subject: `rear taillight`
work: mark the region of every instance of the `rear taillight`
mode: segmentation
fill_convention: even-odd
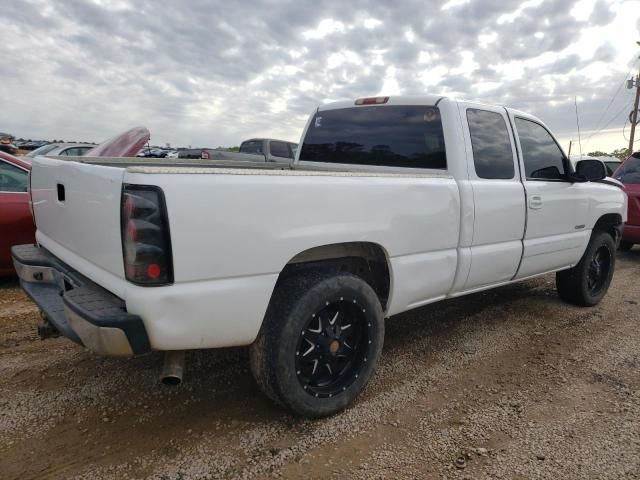
[[[173,283],[173,271],[170,235],[163,192],[159,187],[142,185],[125,185],[123,187],[121,205],[121,218],[122,240],[125,273],[126,279],[135,284],[149,286],[164,285]]]

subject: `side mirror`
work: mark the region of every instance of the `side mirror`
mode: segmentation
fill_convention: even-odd
[[[577,162],[576,167],[576,175],[584,178],[588,181],[595,181],[604,179],[606,175],[605,165],[601,161],[593,159],[585,159]]]

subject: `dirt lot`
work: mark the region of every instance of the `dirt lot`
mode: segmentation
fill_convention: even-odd
[[[640,249],[621,255],[611,291],[600,305],[589,310],[565,305],[556,296],[553,276],[426,307],[388,320],[385,349],[378,374],[354,406],[340,415],[320,421],[299,420],[274,406],[255,388],[244,349],[190,353],[185,381],[179,388],[159,385],[160,355],[131,359],[100,358],[64,339],[40,341],[34,333],[39,313],[13,282],[0,283],[0,478],[245,478],[530,478],[640,478],[640,281]]]

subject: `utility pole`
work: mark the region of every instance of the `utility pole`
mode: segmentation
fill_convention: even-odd
[[[640,98],[640,68],[636,77],[635,82],[636,94],[635,98],[634,107],[631,113],[631,129],[629,147],[629,155],[633,154],[633,148],[635,132],[636,125],[638,121],[638,110]],[[628,82],[629,88],[633,88],[633,79],[631,79],[631,82]],[[640,45],[640,42],[635,42],[639,45]]]

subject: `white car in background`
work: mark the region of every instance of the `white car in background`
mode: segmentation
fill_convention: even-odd
[[[83,156],[90,150],[96,146],[95,144],[81,143],[50,143],[36,149],[27,154],[26,157],[34,158],[39,155],[51,157],[54,156]]]
[[[609,177],[613,177],[613,174],[622,163],[622,161],[618,158],[610,156],[599,156],[595,158],[600,160],[604,163]]]

